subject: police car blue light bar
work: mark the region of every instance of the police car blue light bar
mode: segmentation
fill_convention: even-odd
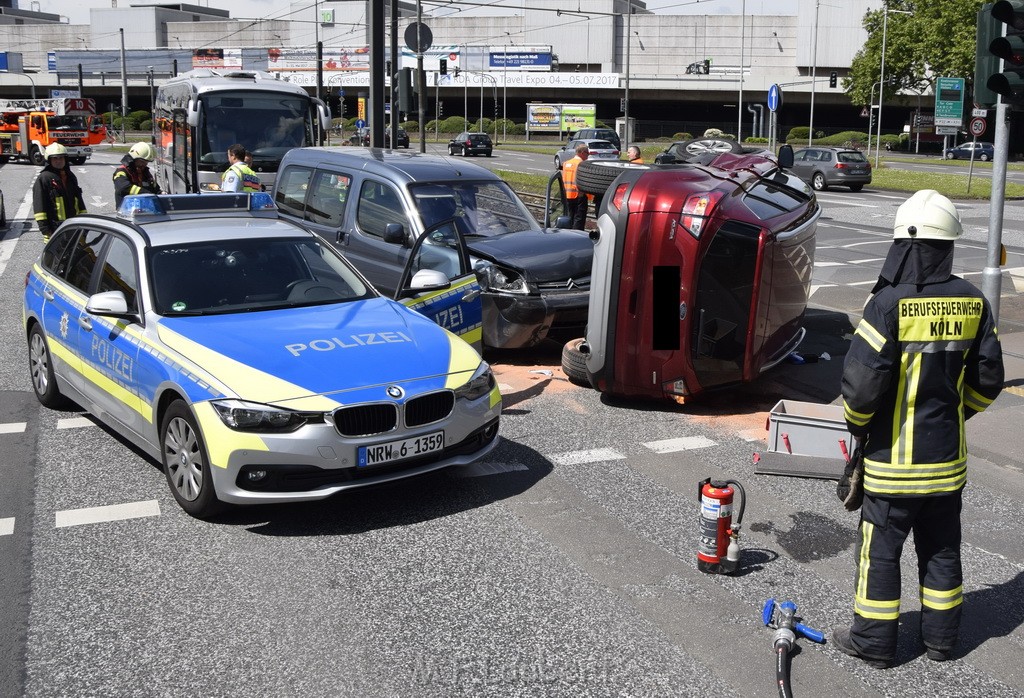
[[[243,211],[271,211],[276,209],[271,195],[265,192],[249,193],[191,194],[159,195],[131,195],[124,198],[118,212],[119,217],[130,219],[186,213],[236,212]]]

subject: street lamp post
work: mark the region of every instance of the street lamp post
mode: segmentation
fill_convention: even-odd
[[[867,149],[868,157],[870,157],[871,143],[871,134],[873,122],[875,106],[874,101],[874,95],[875,87],[880,85],[880,83],[876,82],[872,84],[870,93],[868,109],[869,113],[869,120]]]
[[[881,126],[882,109],[884,94],[885,76],[884,78],[887,31],[887,17],[889,12],[909,15],[914,13],[909,11],[899,10],[889,10],[886,3],[883,8],[883,35],[881,55],[879,89],[878,120],[876,135],[876,146],[875,168],[879,166]]]
[[[627,8],[626,34],[625,39],[626,44],[625,69],[624,101],[623,108],[625,124],[624,129],[623,148],[628,149],[631,134],[630,129],[630,78],[631,30],[632,0],[626,0]]]
[[[154,66],[147,66],[148,82],[150,93],[150,106],[151,120],[155,108],[154,81]]]
[[[29,74],[23,72],[21,73],[16,73],[5,71],[0,71],[1,72],[6,75],[10,75],[21,76],[25,77],[30,80],[31,86],[31,97],[34,101],[36,98],[36,88],[34,80]]]
[[[809,148],[812,144],[813,136],[814,112],[814,107],[816,83],[817,45],[818,33],[820,0],[816,0],[815,7],[815,20],[813,38],[812,61],[812,74],[810,104],[810,118],[808,144]]]
[[[741,33],[740,56],[739,75],[738,106],[738,121],[736,139],[742,143],[743,100],[743,84],[744,78],[743,69],[744,55],[745,33],[745,0],[742,1],[741,8]]]

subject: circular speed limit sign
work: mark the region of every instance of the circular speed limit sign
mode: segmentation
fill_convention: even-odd
[[[975,136],[980,136],[985,133],[987,124],[985,119],[979,117],[971,120],[970,125],[970,132]]]

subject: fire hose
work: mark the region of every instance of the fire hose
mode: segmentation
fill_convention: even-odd
[[[776,679],[780,698],[792,698],[790,685],[789,656],[798,634],[814,642],[825,643],[825,637],[823,633],[799,622],[800,618],[796,614],[796,605],[790,601],[778,603],[773,599],[767,599],[762,612],[763,624],[776,630],[773,636],[773,644],[776,654]]]

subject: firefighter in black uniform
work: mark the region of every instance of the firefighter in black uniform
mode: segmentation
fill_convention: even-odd
[[[119,208],[126,195],[152,194],[157,195],[162,192],[152,173],[149,169],[148,164],[156,159],[155,149],[151,144],[144,142],[139,142],[133,145],[114,172],[112,177],[115,195],[115,208]]]
[[[955,240],[963,230],[954,203],[934,190],[918,191],[899,207],[895,218],[894,239],[845,359],[841,386],[848,429],[864,448],[863,503],[857,543],[853,626],[833,630],[832,641],[842,652],[862,659],[875,668],[890,667],[895,658],[901,595],[900,556],[906,538],[912,530],[918,562],[921,610],[920,633],[929,660],[950,660],[957,641],[962,607],[961,530],[960,515],[967,460],[964,420],[986,409],[1000,393],[1004,377],[1001,350],[990,305],[972,284],[951,274]]]
[[[52,233],[62,222],[71,217],[86,212],[82,190],[75,175],[67,166],[67,148],[59,143],[51,143],[44,151],[46,163],[33,185],[33,201],[34,217],[44,241],[48,241]]]

